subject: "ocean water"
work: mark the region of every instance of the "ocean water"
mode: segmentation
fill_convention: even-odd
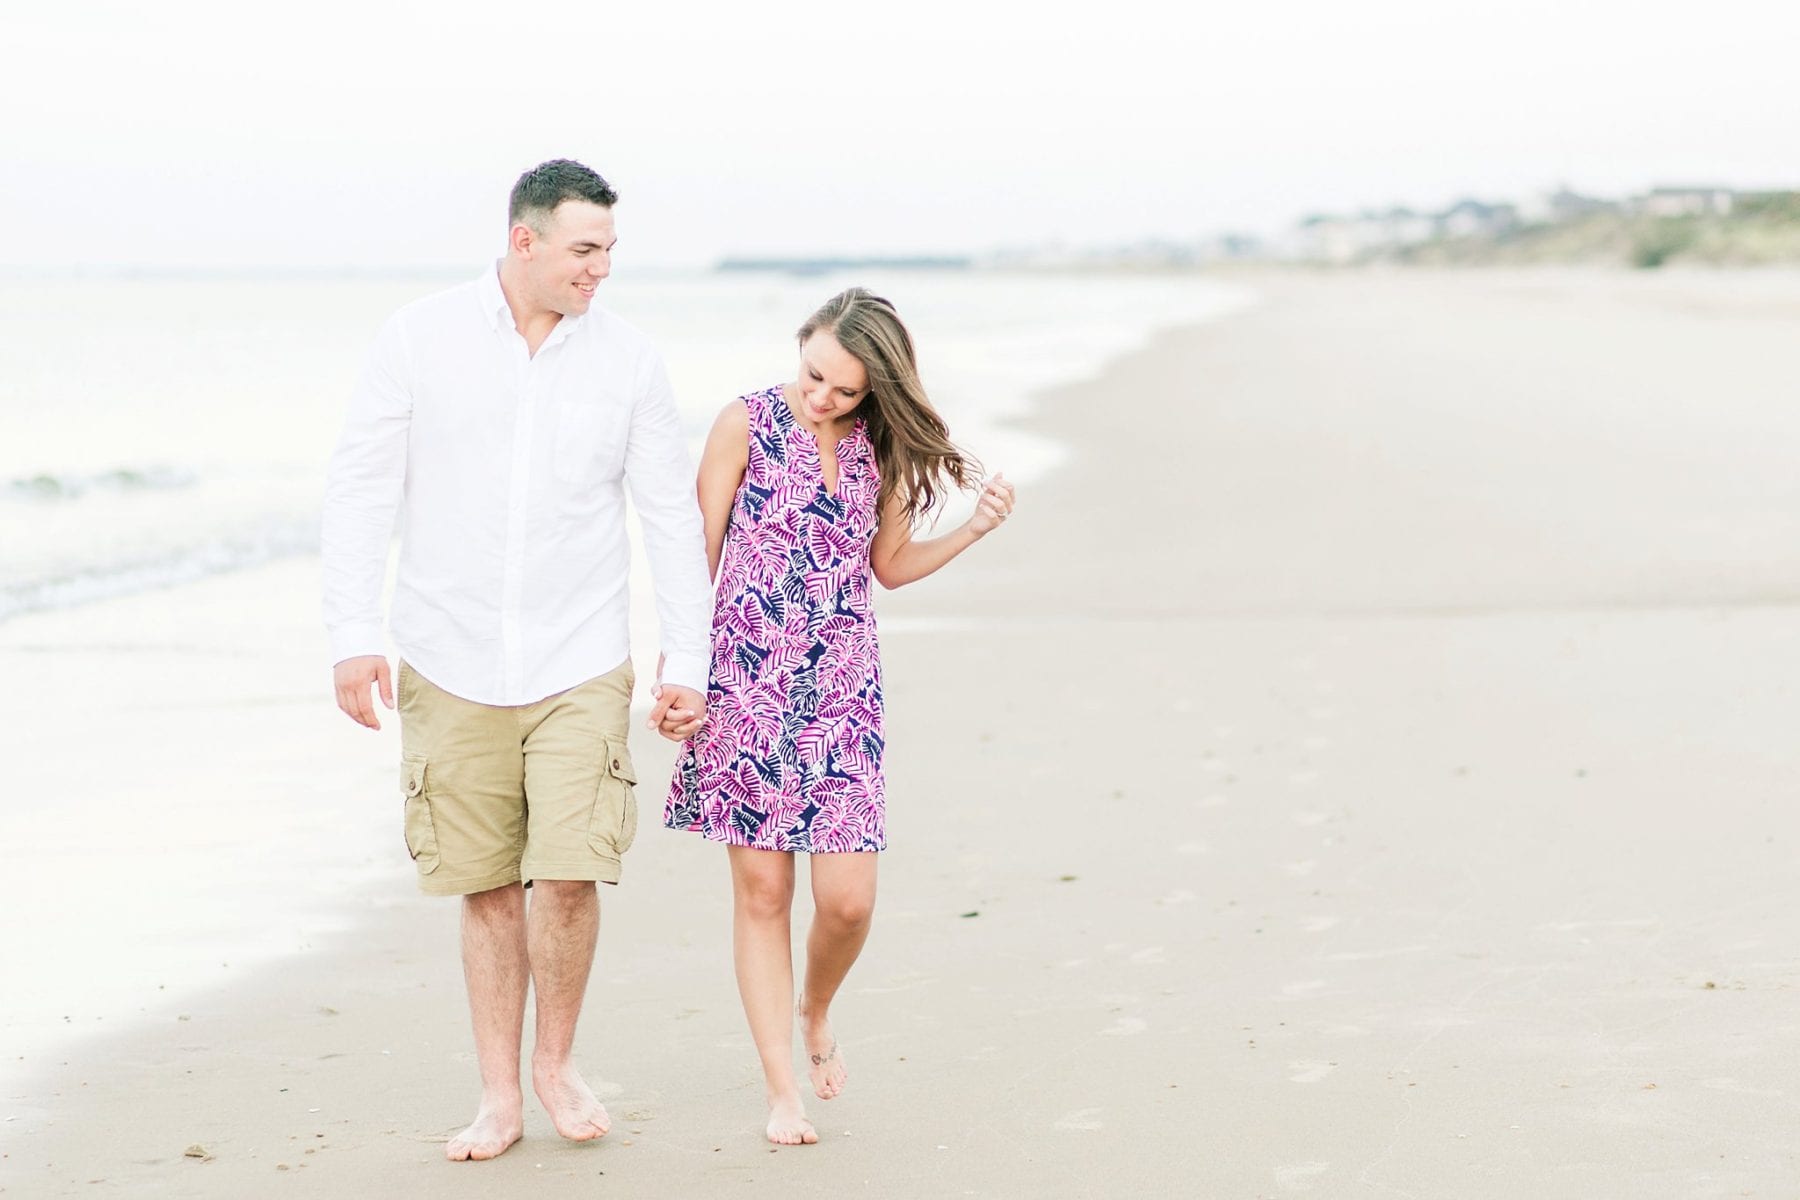
[[[0,619],[224,572],[316,549],[321,479],[352,383],[377,325],[396,307],[459,278],[0,279],[0,521]],[[1160,328],[1206,320],[1251,302],[1244,290],[1207,279],[1174,276],[904,271],[802,277],[774,274],[692,274],[633,278],[626,269],[604,284],[600,301],[654,337],[665,354],[696,452],[717,408],[739,394],[786,378],[794,363],[793,329],[829,294],[857,282],[893,298],[916,336],[925,382],[956,438],[994,469],[1026,482],[1053,466],[1063,449],[1008,426],[1041,386],[1091,376]]]

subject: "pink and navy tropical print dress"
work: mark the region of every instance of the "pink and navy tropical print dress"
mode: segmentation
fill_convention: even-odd
[[[749,414],[748,460],[725,538],[717,579],[706,724],[682,747],[663,820],[671,828],[697,830],[713,841],[762,849],[816,853],[885,850],[882,684],[871,592],[870,546],[878,523],[879,474],[874,449],[861,419],[837,447],[838,491],[826,489],[817,440],[796,420],[779,386],[742,397]]]

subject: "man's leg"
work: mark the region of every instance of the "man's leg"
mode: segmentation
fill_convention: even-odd
[[[529,972],[524,899],[519,870],[525,827],[523,756],[515,711],[470,702],[440,689],[403,663],[396,683],[401,725],[406,839],[426,894],[461,896],[463,961],[482,1089],[476,1120],[447,1143],[446,1154],[453,1161],[494,1158],[521,1136],[520,1042]]]
[[[482,1088],[481,1104],[474,1122],[447,1144],[447,1157],[453,1161],[484,1160],[496,1157],[522,1136],[522,1092],[520,1084],[520,1044],[529,971],[523,889],[518,883],[464,896],[462,919],[462,953]]]
[[[575,1068],[572,1059],[573,1038],[594,956],[599,924],[599,909],[595,883],[588,881],[537,880],[533,883],[528,922],[530,971],[535,993],[536,1014],[532,1074],[534,1089],[560,1135],[577,1141],[602,1137],[610,1128],[609,1115]]]
[[[596,881],[618,881],[621,856],[629,845],[635,811],[628,740],[633,673],[628,661],[608,673],[522,710],[528,825],[522,874],[532,882],[528,921],[529,954],[536,1008],[532,1077],[534,1088],[559,1133],[580,1142],[602,1137],[611,1126],[608,1114],[571,1061],[574,1037],[594,957],[599,921]]]

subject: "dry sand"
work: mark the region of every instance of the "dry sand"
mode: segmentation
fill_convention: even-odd
[[[892,828],[875,933],[836,1014],[853,1078],[845,1097],[812,1105],[821,1145],[775,1151],[761,1140],[760,1084],[730,977],[727,875],[717,847],[648,826],[611,892],[578,1055],[616,1119],[602,1143],[565,1145],[529,1102],[526,1140],[491,1165],[444,1163],[441,1143],[470,1116],[475,1083],[455,953],[455,906],[414,897],[396,831],[378,863],[361,850],[392,804],[393,737],[361,735],[329,707],[310,564],[298,563],[0,627],[10,729],[28,734],[0,782],[66,804],[127,777],[149,812],[174,804],[197,832],[268,810],[316,812],[296,853],[336,879],[342,932],[19,1068],[0,1127],[0,1191],[13,1196],[1178,1196],[1651,1197],[1795,1195],[1799,1164],[1800,824],[1793,753],[1800,603],[1800,279],[1787,275],[1627,276],[1540,274],[1259,276],[1260,307],[1183,333],[1044,399],[1035,424],[1077,448],[1071,464],[1023,494],[1017,520],[941,578],[880,600],[890,696]],[[654,812],[673,753],[640,736],[641,803]],[[77,875],[57,889],[126,917],[131,889]],[[332,864],[335,829],[359,861]],[[27,714],[18,679],[43,681]],[[104,953],[102,932],[68,953]]]

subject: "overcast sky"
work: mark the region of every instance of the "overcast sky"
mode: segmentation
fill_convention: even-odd
[[[696,265],[726,254],[976,251],[1057,240],[1081,246],[1239,229],[1273,233],[1307,212],[1523,195],[1558,183],[1609,194],[1669,181],[1800,187],[1800,3],[1537,0],[1464,6],[1436,0],[1269,0],[1223,5],[1119,0],[1076,5],[955,2],[688,5],[537,0],[518,5],[329,0],[279,6],[219,0],[20,0],[0,14],[0,266],[317,267],[462,266],[502,248],[506,191],[522,168],[560,154],[588,161],[620,189],[621,262]]]

